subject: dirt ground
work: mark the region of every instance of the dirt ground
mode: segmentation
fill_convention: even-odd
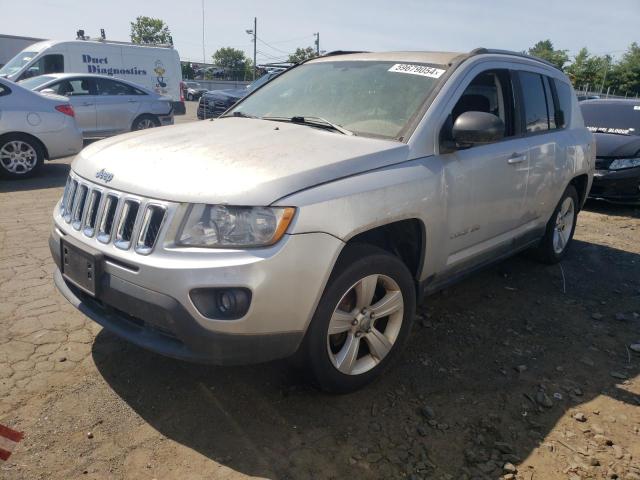
[[[0,422],[26,434],[8,461],[0,463],[0,479],[237,479],[249,476],[279,479],[325,478],[496,479],[640,479],[640,356],[627,347],[640,341],[640,209],[591,203],[579,216],[575,242],[563,266],[541,266],[521,254],[425,300],[405,352],[377,383],[349,396],[331,396],[318,392],[283,362],[240,368],[220,368],[194,365],[164,358],[121,341],[82,316],[55,291],[47,242],[52,207],[61,194],[69,162],[50,162],[38,178],[18,183],[0,182]]]

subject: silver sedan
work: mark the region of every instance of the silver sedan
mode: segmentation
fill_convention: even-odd
[[[25,80],[19,83],[29,89],[44,93],[62,95],[68,97],[76,112],[76,118],[85,138],[102,138],[125,132],[173,124],[174,120],[171,99],[163,96],[134,83],[101,75],[64,73],[43,75]]]
[[[25,178],[36,172],[45,159],[53,159],[75,154],[81,150],[83,144],[81,132],[75,120],[74,111],[67,98],[56,96],[49,96],[30,91],[8,80],[0,79],[0,176],[11,178]]]

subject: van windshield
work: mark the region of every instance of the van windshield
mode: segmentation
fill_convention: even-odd
[[[33,77],[23,80],[19,80],[18,84],[23,87],[31,90],[35,89],[41,85],[45,83],[55,79],[55,77],[44,75]]]
[[[441,65],[411,64],[368,60],[364,61],[326,61],[306,63],[285,72],[275,78],[233,108],[227,115],[245,116],[286,119],[318,117],[359,135],[397,139],[403,135],[403,131],[415,116],[437,84],[445,70]]]
[[[19,71],[33,59],[37,54],[37,52],[22,51],[14,57],[6,64],[0,69],[0,75],[8,76],[13,74]]]

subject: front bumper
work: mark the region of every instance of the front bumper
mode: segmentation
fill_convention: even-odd
[[[134,256],[140,257],[139,270],[134,272],[120,266],[113,256],[116,252],[108,247],[104,247],[99,287],[96,298],[86,294],[64,278],[60,271],[60,250],[61,228],[55,227],[49,241],[52,255],[58,267],[54,275],[56,286],[69,302],[90,318],[112,332],[137,345],[167,356],[190,361],[223,365],[259,363],[293,355],[299,346],[343,242],[325,234],[288,235],[280,248],[261,252],[254,261],[238,261],[238,255],[226,256],[224,252],[210,252],[211,259],[204,269],[201,260],[186,261],[177,266],[173,260],[160,269],[152,256],[141,256],[129,251],[122,261],[130,264]],[[194,288],[243,286],[252,290],[252,300],[247,315],[237,320],[214,320],[202,316],[190,299],[188,292]],[[95,250],[74,237],[82,234],[72,229],[62,237],[67,242],[89,251]]]
[[[622,170],[597,170],[594,176],[592,187],[589,194],[589,198],[603,199],[616,202],[627,203],[633,203],[640,202],[640,166]]]

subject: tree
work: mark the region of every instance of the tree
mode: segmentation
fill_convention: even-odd
[[[640,45],[634,41],[628,48],[620,60],[611,70],[608,78],[611,78],[611,86],[619,93],[623,92],[634,95],[640,93]]]
[[[187,62],[181,62],[182,78],[185,79],[194,79],[195,75],[195,72],[191,63]]]
[[[227,70],[231,70],[237,72],[251,70],[253,62],[245,55],[243,51],[237,48],[229,47],[218,48],[212,56],[214,64]]]
[[[574,61],[564,69],[572,81],[573,85],[578,89],[584,88],[588,85],[591,90],[599,89],[604,86],[606,88],[611,80],[611,76],[605,76],[605,74],[612,64],[612,59],[609,55],[601,56],[591,55],[586,48],[582,48],[574,58]],[[605,86],[604,81],[608,81]]]
[[[536,43],[533,47],[528,50],[528,54],[544,59],[557,66],[558,68],[563,69],[564,65],[570,60],[567,54],[567,50],[555,50],[552,41],[548,39]]]
[[[289,55],[288,62],[293,63],[298,63],[317,56],[316,49],[313,47],[308,47],[304,48],[297,48],[294,53]]]
[[[139,44],[173,44],[171,34],[168,26],[160,19],[144,16],[138,16],[135,22],[131,22],[131,42]]]

